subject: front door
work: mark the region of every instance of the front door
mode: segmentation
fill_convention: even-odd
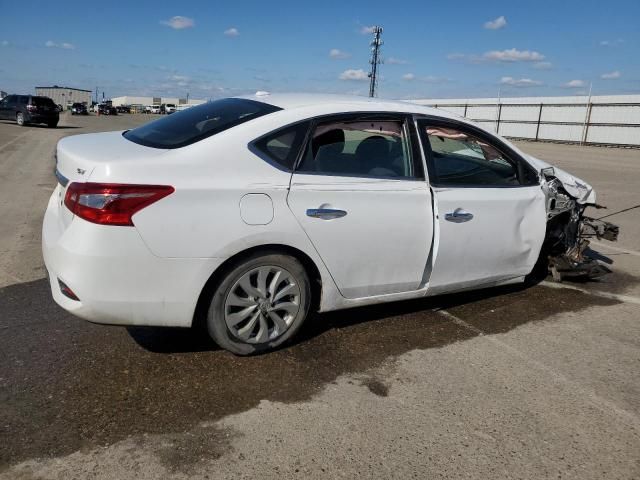
[[[315,247],[342,294],[347,298],[357,298],[417,290],[425,283],[433,232],[431,194],[425,181],[420,158],[409,139],[409,121],[403,116],[345,115],[314,124],[307,146],[301,161],[292,177],[288,205]]]
[[[430,293],[462,289],[521,277],[531,272],[538,258],[546,227],[545,197],[538,183],[536,172],[508,146],[479,129],[462,123],[424,119],[417,122],[426,156],[437,216],[433,271],[429,283]]]

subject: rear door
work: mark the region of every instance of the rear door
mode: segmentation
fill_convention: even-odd
[[[422,164],[415,142],[411,141],[410,119],[403,116],[375,115],[343,115],[313,124],[302,158],[292,177],[288,202],[290,208],[318,252],[341,292],[347,299],[417,290],[424,284],[433,232],[433,223],[430,192],[424,178]]]
[[[545,197],[538,183],[537,173],[503,142],[481,130],[460,122],[422,119],[416,122],[426,155],[430,181],[434,194],[437,231],[433,270],[429,283],[430,293],[467,288],[528,275],[537,261],[546,230]]]

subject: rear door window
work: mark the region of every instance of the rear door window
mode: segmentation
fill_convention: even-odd
[[[404,120],[380,119],[344,119],[346,120],[318,124],[314,130],[306,149],[303,159],[297,170],[300,173],[318,174],[336,176],[349,176],[398,179],[418,178],[420,175],[413,161],[411,146],[407,137]]]
[[[128,131],[123,134],[125,138],[135,143],[154,148],[169,149],[184,147],[233,127],[264,115],[280,110],[282,110],[278,107],[264,103],[246,99],[226,98],[190,108],[165,117]]]

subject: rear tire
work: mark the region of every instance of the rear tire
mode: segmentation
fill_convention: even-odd
[[[16,116],[16,123],[20,126],[25,126],[26,124],[23,113],[19,112],[18,112]]]
[[[56,128],[58,124],[58,121],[52,121],[54,122],[48,122],[47,125],[49,128]]]
[[[213,294],[207,316],[207,329],[213,340],[221,347],[237,355],[250,355],[264,352],[278,348],[293,338],[304,322],[309,312],[311,301],[310,281],[302,264],[291,256],[279,254],[256,254],[230,267],[218,285]]]

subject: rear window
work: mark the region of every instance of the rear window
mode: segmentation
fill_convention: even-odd
[[[282,109],[271,105],[247,99],[228,98],[211,102],[184,110],[134,129],[127,131],[123,134],[126,139],[142,145],[155,148],[168,149],[179,148],[196,142],[248,121]]]
[[[55,106],[53,100],[47,97],[39,97],[33,96],[31,102],[32,105],[41,106]]]

